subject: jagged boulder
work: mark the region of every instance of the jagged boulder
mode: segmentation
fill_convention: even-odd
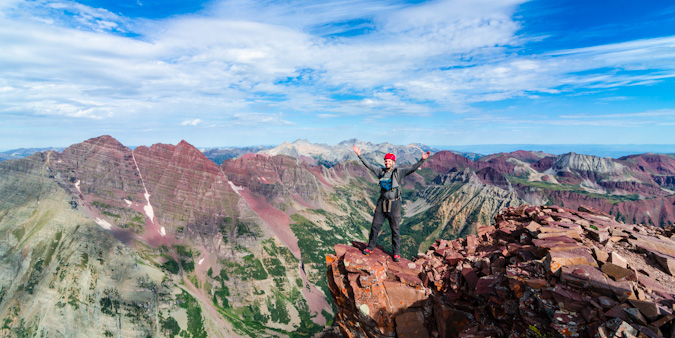
[[[362,243],[354,242],[354,248],[340,244],[335,247],[336,255],[328,255],[326,259],[328,266],[328,284],[336,304],[341,309],[336,318],[343,334],[349,337],[409,336],[401,332],[426,332],[424,324],[424,308],[432,290],[423,286],[423,281],[418,277],[422,272],[421,266],[406,259],[396,262],[379,248],[366,257],[361,251],[366,245]]]
[[[618,223],[605,213],[583,206],[576,210],[550,206],[520,206],[500,210],[493,225],[478,228],[478,235],[454,240],[437,240],[427,251],[411,261],[393,262],[388,254],[379,249],[369,256],[361,255],[362,243],[353,243],[353,248],[338,244],[335,255],[327,255],[328,281],[338,312],[335,320],[344,337],[675,337],[674,309],[675,303],[675,243],[672,229]]]

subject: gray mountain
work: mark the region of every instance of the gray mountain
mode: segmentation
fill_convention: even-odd
[[[285,155],[293,157],[304,157],[313,159],[318,163],[330,166],[343,161],[354,160],[357,158],[353,151],[354,145],[362,149],[362,155],[373,163],[378,163],[383,164],[383,158],[386,153],[392,153],[396,155],[397,165],[403,165],[415,163],[419,160],[423,152],[430,151],[434,153],[440,150],[422,144],[396,145],[385,143],[376,144],[369,142],[360,141],[356,139],[350,139],[331,146],[326,144],[312,143],[306,140],[297,140],[291,143],[287,142],[271,149],[262,151],[262,153],[273,155]]]

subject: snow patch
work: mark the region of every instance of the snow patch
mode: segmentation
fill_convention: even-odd
[[[75,184],[75,186],[79,193],[81,194],[80,185],[80,180],[78,180]]]
[[[159,231],[162,236],[166,236],[166,232],[164,227],[162,226],[160,230],[161,231]]]
[[[243,187],[239,187],[235,185],[230,181],[228,182],[231,187],[235,192],[236,193],[239,195],[241,194],[238,192],[244,189]]]
[[[112,225],[108,222],[105,220],[98,218],[96,218],[95,221],[98,225],[107,230],[110,230],[112,227]]]
[[[205,258],[203,258],[199,260],[198,265],[201,265],[203,263],[204,259]]]
[[[147,191],[147,189],[146,188],[146,193],[144,194],[147,202],[147,205],[143,206],[145,207],[143,208],[147,216],[153,224],[154,222],[154,210],[151,204],[149,199],[150,195]]]
[[[258,176],[258,179],[262,181],[267,182],[267,181],[264,177],[260,176]]]
[[[129,206],[133,205],[132,204],[132,202],[126,199],[124,199],[124,202]]]
[[[144,206],[143,209],[147,217],[149,218],[151,223],[154,224],[154,210],[150,202],[149,197],[151,196],[148,191],[137,163],[134,155],[132,151],[132,157],[134,161],[135,165],[143,186],[145,191],[144,195],[147,202],[147,205]]]

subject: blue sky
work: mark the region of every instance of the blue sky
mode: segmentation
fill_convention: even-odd
[[[590,1],[568,0],[338,1],[268,1],[236,0],[214,1],[142,0],[32,1],[0,0],[0,150],[28,147],[65,146],[107,133],[129,146],[187,141],[199,147],[269,145],[300,139],[332,144],[348,139],[401,144],[416,142],[433,145],[503,144],[675,144],[675,3],[668,1]]]

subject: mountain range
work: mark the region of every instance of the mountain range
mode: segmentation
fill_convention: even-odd
[[[449,240],[476,233],[478,227],[488,225],[501,209],[525,204],[554,205],[573,209],[583,204],[609,214],[618,221],[663,226],[675,223],[675,159],[665,155],[643,154],[612,159],[572,153],[559,155],[527,151],[493,154],[475,159],[417,144],[401,146],[348,140],[331,147],[301,140],[230,157],[218,163],[187,142],[136,147],[132,150],[110,136],[100,136],[58,151],[46,151],[0,163],[0,335],[34,336],[213,337],[259,337],[272,336],[309,337],[331,323],[335,312],[326,280],[325,255],[334,253],[333,246],[367,238],[377,191],[376,181],[353,154],[352,145],[358,145],[372,162],[379,162],[384,152],[395,152],[400,166],[414,162],[427,150],[434,152],[423,166],[403,182],[402,254],[409,258],[427,250],[438,238]],[[386,226],[378,241],[386,252],[390,247],[390,232]]]

